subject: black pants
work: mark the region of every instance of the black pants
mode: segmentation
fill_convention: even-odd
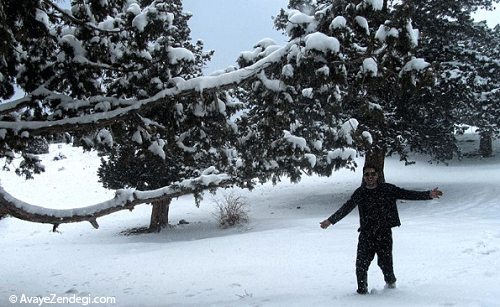
[[[378,258],[378,265],[382,270],[385,282],[391,284],[397,281],[394,273],[393,266],[392,247],[393,245],[392,232],[390,228],[383,228],[385,229],[380,229],[374,232],[364,231],[360,232],[357,251],[356,268],[356,272],[358,285],[358,289],[365,290],[368,288],[367,275],[369,267],[376,253]]]

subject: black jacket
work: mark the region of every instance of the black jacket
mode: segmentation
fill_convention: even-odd
[[[372,190],[364,186],[358,188],[347,202],[332,215],[328,219],[332,225],[338,222],[353,210],[358,205],[360,220],[360,226],[359,231],[375,231],[382,228],[391,228],[401,225],[397,208],[396,199],[419,200],[427,200],[432,199],[430,196],[430,191],[412,191],[403,189],[391,184],[386,183],[382,183]]]

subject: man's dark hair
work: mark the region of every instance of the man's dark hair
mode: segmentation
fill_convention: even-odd
[[[368,169],[374,169],[376,173],[379,173],[379,171],[377,167],[375,165],[371,164],[368,164],[364,166],[363,169],[363,173]]]

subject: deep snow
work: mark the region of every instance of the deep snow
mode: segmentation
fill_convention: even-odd
[[[250,224],[231,229],[219,229],[213,216],[215,210],[212,195],[206,194],[200,208],[196,208],[193,198],[188,196],[173,200],[170,212],[171,223],[176,226],[160,233],[125,236],[120,232],[148,225],[151,206],[139,205],[133,212],[123,211],[98,219],[100,228],[96,230],[87,222],[60,225],[60,233],[51,233],[51,225],[34,224],[11,218],[0,220],[1,263],[0,306],[39,306],[19,303],[21,297],[50,297],[53,293],[57,298],[115,297],[116,304],[95,304],[91,306],[344,306],[458,306],[483,307],[498,306],[500,274],[500,197],[498,188],[500,181],[500,143],[495,141],[496,157],[483,159],[473,156],[448,164],[428,164],[425,157],[417,157],[418,164],[406,167],[394,157],[387,160],[386,177],[388,181],[404,188],[423,190],[439,187],[445,194],[440,200],[399,202],[402,227],[394,229],[394,255],[398,289],[383,291],[383,277],[374,260],[370,269],[369,286],[375,293],[365,296],[357,295],[354,265],[357,238],[358,218],[356,210],[339,223],[325,230],[320,229],[319,223],[343,204],[360,183],[360,172],[342,171],[334,173],[330,178],[306,177],[298,184],[290,184],[286,179],[275,187],[270,184],[258,186],[253,192],[234,190],[246,197],[249,204]],[[86,153],[66,145],[53,145],[50,154],[43,156],[47,171],[30,182],[4,171],[0,175],[2,186],[11,194],[29,203],[54,208],[67,208],[87,206],[113,198],[114,192],[103,189],[97,181],[96,172],[99,160],[94,153]],[[477,147],[476,135],[467,134],[461,144],[467,147]],[[61,151],[68,159],[57,161],[51,160]],[[189,221],[189,225],[176,225],[181,218]],[[8,302],[12,295],[17,295],[18,303]],[[80,306],[76,303],[56,305]],[[231,191],[219,190],[218,195]]]

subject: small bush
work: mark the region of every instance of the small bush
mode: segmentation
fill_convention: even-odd
[[[244,223],[248,223],[249,219],[247,211],[248,203],[246,202],[246,198],[243,197],[234,193],[229,193],[231,194],[226,194],[219,198],[214,198],[214,200],[216,211],[214,215],[218,222],[221,228],[227,228],[232,227],[236,225]]]
[[[26,153],[37,154],[45,154],[49,153],[49,145],[48,141],[44,138],[38,137],[36,137],[29,143],[26,149]]]

